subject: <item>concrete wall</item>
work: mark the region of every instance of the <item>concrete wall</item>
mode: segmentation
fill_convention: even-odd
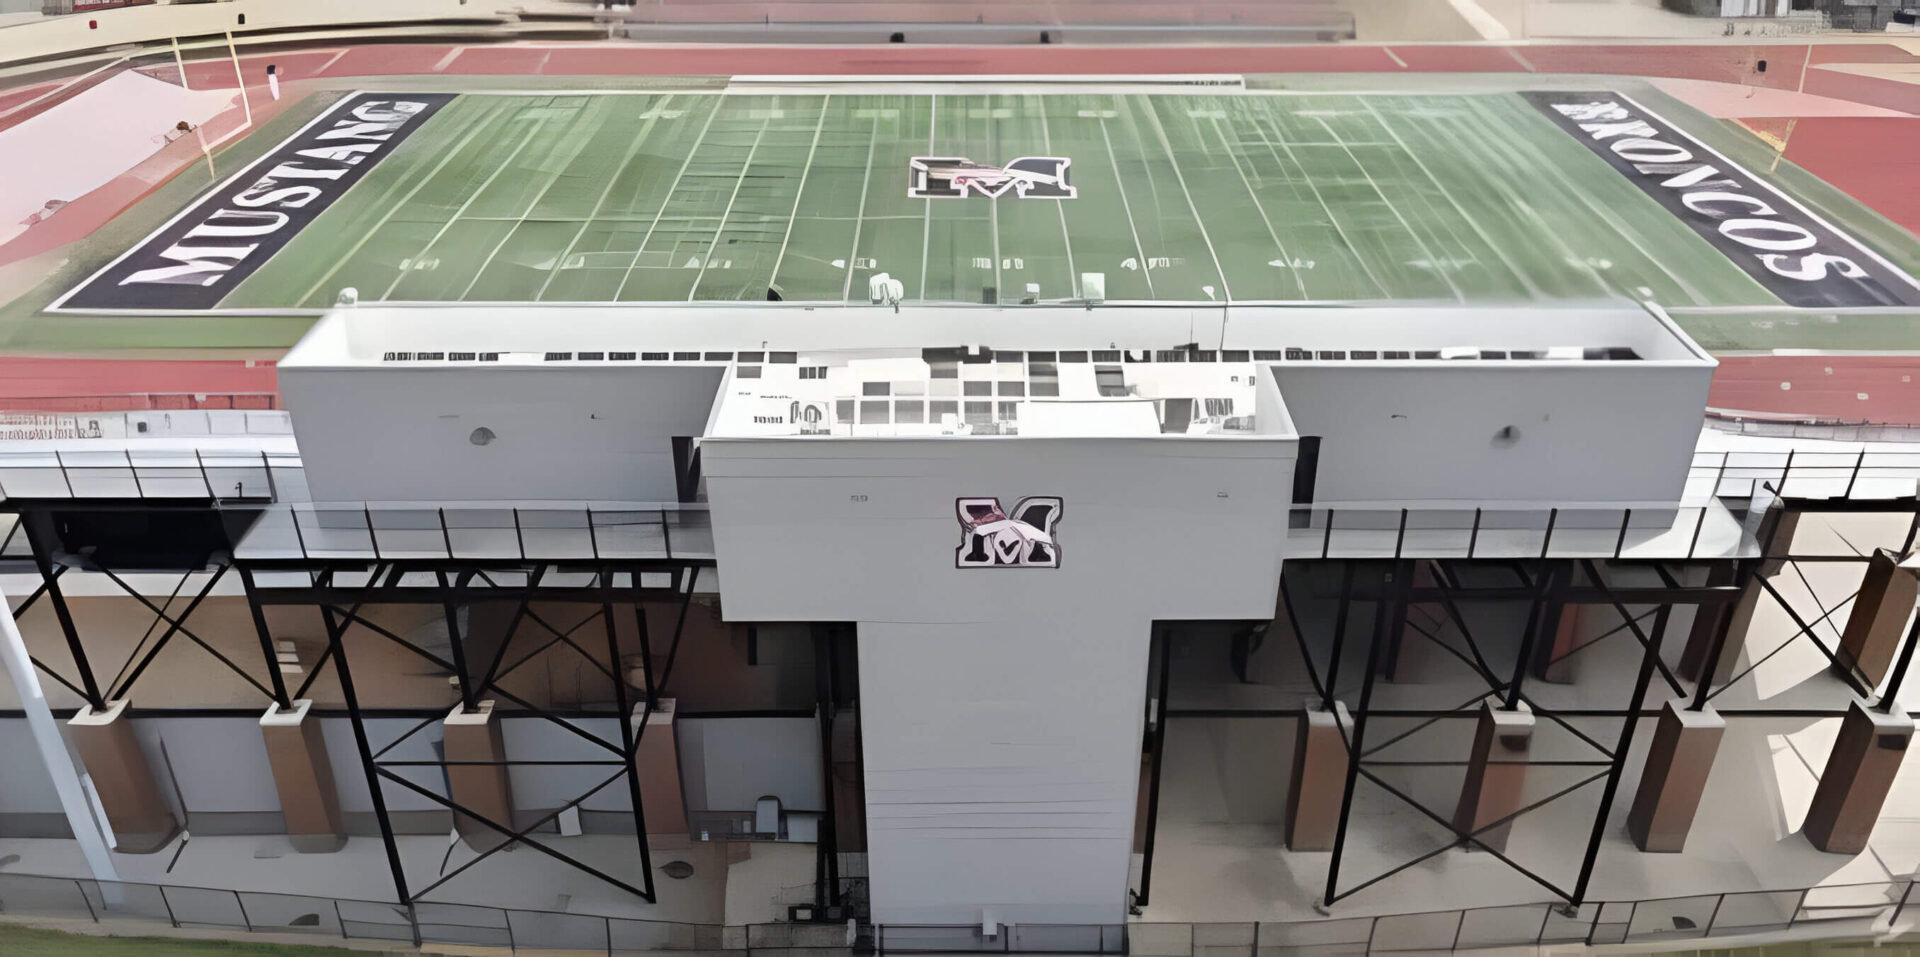
[[[1538,503],[1546,505],[1672,503],[1680,497],[1696,442],[1711,374],[1711,367],[1628,362],[1554,363],[1464,362],[1425,368],[1354,364],[1280,364],[1271,367],[1299,433],[1322,436],[1315,504],[1373,503],[1465,507]],[[1511,445],[1498,441],[1495,434],[1510,425],[1516,433]]]
[[[778,797],[784,810],[823,811],[824,803],[819,723],[812,717],[760,717],[714,718],[682,717],[676,723],[683,784],[688,810],[751,811],[760,797],[768,795]]]
[[[349,369],[282,366],[279,385],[292,419],[315,501],[451,501],[564,500],[670,502],[678,499],[670,438],[702,435],[723,370],[719,365],[597,370],[570,363],[552,368],[381,368]],[[469,435],[482,426],[496,434],[490,445],[473,445]]]
[[[712,440],[704,452],[719,561],[727,576],[722,609],[730,620],[852,620],[857,622],[873,919],[890,923],[1116,923],[1125,919],[1152,628],[1156,618],[1269,617],[1274,607],[1294,446],[1289,440],[1160,439]],[[956,568],[961,536],[954,500],[984,494],[1011,506],[1022,495],[1061,495],[1059,568]]]

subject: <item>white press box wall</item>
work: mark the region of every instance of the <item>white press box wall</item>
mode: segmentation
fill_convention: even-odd
[[[853,620],[858,626],[872,905],[877,922],[949,924],[1124,921],[1137,789],[1151,627],[1155,619],[1268,617],[1274,612],[1295,444],[1290,438],[1153,438],[1129,439],[792,440],[715,439],[704,450],[726,617],[738,620]],[[1008,506],[1027,494],[1062,497],[1059,568],[956,568],[961,536],[954,503],[960,497],[997,496]]]

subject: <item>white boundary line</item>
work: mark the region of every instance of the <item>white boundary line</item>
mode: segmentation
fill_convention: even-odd
[[[1131,210],[1125,187],[1126,176],[1119,166],[1107,127],[1107,121],[1104,115],[1096,117],[1114,175],[1114,180],[1136,249],[1142,277],[1146,283],[1149,296],[1154,295],[1149,265],[1151,260],[1146,255]]]
[[[744,184],[745,177],[772,121],[772,114],[781,108],[774,106],[768,109],[768,116],[764,118],[740,170],[726,206],[723,210],[713,235],[685,300],[694,302],[700,282],[717,253],[718,240],[724,235],[724,230],[740,191]]]
[[[1069,277],[1069,290],[1071,298],[1081,299],[1079,275],[1075,269],[1071,244],[1071,234],[1065,215],[1065,203],[1057,200],[1055,206],[1058,211],[1063,237],[1063,245]],[[1051,146],[1050,129],[1045,111],[1041,110],[1040,116],[1043,150],[1049,155],[1053,155]]]
[[[689,146],[687,153],[668,190],[663,196],[654,216],[636,249],[634,256],[623,276],[612,297],[602,303],[616,303],[635,270],[639,268],[639,262],[666,209],[671,203],[694,157],[699,151],[699,146],[722,109],[721,105],[716,103],[710,111],[695,139]]]
[[[618,164],[610,170],[606,184],[572,239],[555,260],[554,265],[531,301],[537,303],[544,302],[543,297],[562,270],[566,261],[599,214],[620,179],[649,136],[674,95],[666,93],[653,108],[653,116],[647,118],[646,123],[636,132]]]
[[[1328,205],[1305,165],[1300,162],[1286,139],[1278,117],[1271,114],[1264,118],[1270,122],[1274,138],[1269,138],[1266,129],[1262,128],[1259,117],[1252,118],[1253,125],[1270,154],[1279,164],[1282,149],[1286,154],[1286,162],[1297,172],[1327,216],[1328,222],[1356,264],[1379,291],[1382,299],[1391,299],[1392,295],[1386,286],[1374,272],[1366,257],[1347,235],[1345,230]],[[1274,148],[1277,139],[1279,149]]]
[[[925,301],[930,252],[931,216],[933,205],[932,199],[925,199],[921,269],[919,279],[919,300]],[[928,146],[928,156],[938,155],[935,144],[937,133],[937,111],[939,95],[935,94],[929,97],[930,104]]]
[[[1683,128],[1644,106],[1626,94],[1617,92],[1613,94],[1665,125],[1674,132],[1734,169],[1738,170],[1780,199],[1845,240],[1879,264],[1920,290],[1920,281],[1870,248],[1846,230],[1841,229],[1759,175],[1732,160],[1712,147],[1694,137]]]
[[[1292,259],[1259,198],[1257,193],[1234,151],[1235,144],[1228,139],[1226,130],[1222,128],[1221,121],[1218,117],[1211,119],[1212,125],[1249,194],[1249,200],[1257,211],[1270,236],[1274,240],[1281,259],[1285,260],[1300,289],[1302,299],[1308,298],[1309,294],[1301,270],[1294,266]]]
[[[871,179],[873,160],[877,147],[877,133],[880,117],[877,109],[872,119],[873,125],[870,134],[870,141],[862,183],[861,196],[855,219],[855,225],[847,261],[847,265],[840,302],[844,305],[850,299],[851,289],[868,196],[872,186]]]
[[[1221,302],[1230,302],[1232,298],[1228,278],[1204,224],[1204,220],[1193,201],[1164,126],[1154,105],[1150,102],[1144,104],[1144,111],[1151,120],[1158,139],[1188,206],[1215,268],[1220,284]]]
[[[1513,273],[1534,300],[1548,299],[1526,273],[1513,260],[1506,249],[1492,239],[1465,206],[1458,202],[1447,188],[1430,170],[1416,151],[1410,148],[1385,117],[1369,102],[1365,102],[1366,108],[1393,140],[1400,150],[1411,158],[1416,166],[1438,190],[1459,215]]]
[[[211,187],[197,194],[175,214],[143,237],[124,252],[70,288],[45,308],[45,312],[63,311],[66,301],[80,290],[90,285],[101,276],[143,249],[159,235],[190,214],[210,197],[224,190],[265,164],[283,148],[337,112],[347,103],[367,92],[356,89],[345,94],[311,120],[268,149],[257,159]],[[207,310],[177,311],[184,315],[206,314]],[[139,311],[129,310],[121,314],[143,314],[152,310]]]
[[[296,301],[303,302],[321,289],[339,270],[356,253],[416,194],[450,162],[475,137],[485,129],[484,115],[475,119],[473,127],[467,130],[452,147],[448,148],[440,161],[396,203],[388,207],[377,222],[365,231],[344,254],[339,257],[331,268],[312,284]]]
[[[541,201],[591,143],[594,136],[589,134],[579,149],[563,164],[556,164],[552,173],[545,182],[531,195],[521,213],[512,217],[469,217],[468,222],[484,220],[500,221],[511,220],[514,224],[500,239],[461,292],[458,301],[463,301],[478,283],[499,253],[519,229],[528,222],[528,218]],[[575,241],[590,220],[582,220],[582,229],[575,234]],[[609,190],[614,177],[609,177]],[[602,199],[607,194],[603,190]]]
[[[518,157],[523,150],[535,140],[547,122],[543,119],[533,124],[532,128],[510,154],[500,161],[478,187],[473,190],[434,235],[414,256],[401,261],[408,264],[415,259],[422,259],[457,222],[465,211]],[[403,268],[382,294],[381,299],[386,300],[407,277],[408,270]],[[449,151],[449,160],[456,151]]]
[[[777,284],[778,272],[791,238],[799,207],[822,133],[832,94],[828,93],[822,99],[820,109],[820,118],[810,146],[799,185],[796,190],[793,205],[787,217],[786,227],[782,242],[772,269],[767,280],[770,287]],[[864,206],[864,192],[861,199]]]
[[[1450,269],[1443,265],[1433,251],[1379,185],[1354,152],[1323,117],[1317,115],[1312,118],[1322,126],[1354,164],[1403,228],[1414,239],[1417,246],[1427,258],[1431,267],[1453,291],[1455,298],[1464,304],[1467,300],[1462,290],[1452,277]]]

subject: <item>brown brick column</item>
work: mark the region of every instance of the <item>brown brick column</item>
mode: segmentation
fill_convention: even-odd
[[[1866,847],[1915,730],[1914,720],[1904,714],[1886,714],[1870,710],[1856,700],[1842,720],[1840,732],[1820,777],[1803,829],[1813,846],[1830,853],[1857,854]]]
[[[1868,687],[1877,687],[1886,676],[1902,641],[1920,595],[1920,554],[1902,563],[1896,553],[1878,548],[1871,557],[1860,591],[1851,609],[1836,657],[1843,666],[1855,668],[1864,676]]]
[[[1456,831],[1471,833],[1519,810],[1522,805],[1528,755],[1535,717],[1523,702],[1510,712],[1488,703],[1482,705],[1471,758],[1453,821]],[[1510,821],[1475,836],[1475,840],[1496,850],[1503,850],[1512,825]]]
[[[645,702],[635,705],[632,719],[639,733],[639,723],[644,716],[645,724],[634,758],[633,772],[637,777],[645,818],[645,826],[649,835],[687,837],[688,830],[675,732],[675,699],[661,698],[653,714],[645,714]]]
[[[1345,704],[1336,702],[1332,712],[1313,707],[1304,708],[1297,727],[1291,777],[1289,781],[1285,822],[1286,847],[1296,851],[1324,851],[1333,849],[1343,800],[1349,757],[1340,726],[1352,726]]]
[[[332,768],[318,719],[310,717],[311,700],[295,700],[292,710],[281,710],[277,704],[271,705],[259,721],[283,815],[285,830],[294,849],[301,853],[330,853],[338,850],[345,844],[345,830]]]
[[[1683,710],[1668,701],[1660,715],[1628,820],[1630,834],[1640,850],[1654,852],[1682,852],[1726,727],[1724,720],[1710,707],[1699,711]]]
[[[505,843],[509,838],[482,822],[482,818],[504,829],[512,830],[512,800],[507,766],[497,764],[455,764],[450,762],[502,762],[506,760],[500,723],[493,713],[494,701],[482,701],[474,712],[466,713],[457,705],[443,722],[445,756],[451,801],[469,810],[455,812],[455,827],[462,839],[475,851],[484,852]]]
[[[116,851],[123,853],[153,853],[165,847],[180,829],[125,714],[129,702],[124,699],[109,703],[104,712],[83,706],[67,724],[68,734],[94,787],[113,833]]]

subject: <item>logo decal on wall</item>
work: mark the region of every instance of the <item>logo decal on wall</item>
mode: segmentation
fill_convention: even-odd
[[[1021,157],[998,167],[974,162],[964,157],[921,157],[910,158],[908,195],[912,198],[958,198],[968,196],[998,197],[1012,190],[1018,199],[1074,199],[1078,192],[1069,182],[1070,159],[1063,157]]]
[[[1053,496],[1029,496],[1019,500],[1010,513],[1001,509],[999,498],[962,498],[957,501],[957,510],[962,532],[962,542],[956,553],[956,566],[963,568],[988,567],[1059,567],[1060,550],[1056,537],[1056,529],[1063,511],[1062,498]]]

